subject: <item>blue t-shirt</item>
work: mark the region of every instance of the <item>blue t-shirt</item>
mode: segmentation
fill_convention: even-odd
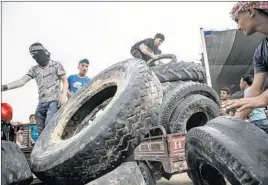
[[[85,77],[82,78],[77,75],[70,75],[68,78],[69,87],[69,91],[73,93],[75,93],[81,88],[85,85],[89,83],[90,79],[91,78]]]
[[[254,71],[255,73],[259,73],[268,72],[268,38],[265,38],[262,42],[257,48],[254,55],[253,59]]]
[[[30,126],[29,127],[30,131],[31,129],[31,135],[32,139],[36,142],[38,138],[38,130],[37,125],[32,125]]]

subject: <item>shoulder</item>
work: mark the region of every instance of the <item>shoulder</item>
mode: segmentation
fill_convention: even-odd
[[[72,79],[76,78],[76,75],[69,75],[68,79]]]

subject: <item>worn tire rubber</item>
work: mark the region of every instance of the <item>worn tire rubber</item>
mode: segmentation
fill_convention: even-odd
[[[128,162],[121,164],[121,165],[111,172],[85,185],[146,185],[144,181],[143,177],[139,168],[139,167],[136,162]]]
[[[162,96],[161,85],[156,77],[143,60],[137,59],[130,59],[114,65],[102,72],[93,79],[68,101],[51,119],[38,140],[31,154],[31,168],[35,175],[41,180],[48,184],[69,185],[81,185],[89,182],[113,170],[123,162],[134,152],[134,148],[140,143],[150,127],[156,125],[157,114],[155,109],[162,103]],[[62,140],[62,136],[71,135],[71,132],[77,129],[73,126],[86,124],[91,119],[88,115],[111,97],[113,97],[109,104],[105,107],[101,115],[96,118],[88,125],[82,128],[82,131],[66,140]],[[64,132],[67,128],[72,130]],[[116,84],[117,88],[113,88]]]
[[[31,170],[27,161],[23,153],[17,144],[13,142],[1,140],[1,173],[2,171],[1,178],[1,185],[26,185],[30,184],[33,180],[33,178]]]
[[[167,82],[161,83],[163,93],[163,97],[164,96],[170,91],[178,86],[181,82],[180,81],[177,81],[173,82]]]
[[[208,98],[202,95],[195,94],[189,96],[183,100],[181,102],[175,109],[172,114],[170,120],[168,127],[168,132],[171,133],[180,133],[180,132],[184,133],[191,129],[191,128],[204,125],[211,120],[219,116],[220,114],[220,108],[215,102]]]
[[[232,184],[237,185],[267,185],[268,179],[268,135],[261,129],[243,120],[229,117],[220,117],[213,120],[204,126],[191,129],[186,136],[185,148],[185,152],[190,175],[192,180],[195,185],[202,185],[202,178],[209,182],[208,185],[223,185],[223,176]]]
[[[168,124],[170,123],[170,119],[172,114],[175,109],[180,103],[182,100],[191,95],[195,94],[199,94],[204,96],[207,97],[213,101],[219,106],[220,106],[220,101],[219,96],[215,90],[205,84],[203,84],[195,82],[181,82],[173,89],[167,93],[166,94],[160,108],[159,109],[159,117],[158,121],[159,125],[163,125],[167,130],[168,128]]]
[[[147,164],[143,162],[139,162],[139,167],[142,175],[144,179],[146,185],[156,185],[156,181],[150,169]]]
[[[151,67],[151,68],[154,72],[158,78],[161,83],[167,82],[178,81],[189,81],[189,80],[193,81],[197,81],[203,83],[206,81],[206,73],[204,68],[202,65],[192,62],[186,62],[180,61],[182,62],[170,62],[165,64],[161,64],[157,66]]]

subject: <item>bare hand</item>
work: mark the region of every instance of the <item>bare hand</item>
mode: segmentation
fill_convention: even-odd
[[[59,101],[58,107],[59,106],[60,107],[64,105],[66,102],[66,96],[64,96],[62,95]]]
[[[153,55],[152,59],[153,58],[154,59],[158,59],[159,57],[159,55]]]
[[[251,109],[255,108],[266,107],[265,102],[261,97],[256,97],[252,98],[245,98],[234,100],[229,100],[223,103],[222,108],[230,109],[235,108],[239,108],[235,111],[240,112],[247,109]]]

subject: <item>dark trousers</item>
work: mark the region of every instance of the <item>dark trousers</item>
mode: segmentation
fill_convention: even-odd
[[[141,51],[137,49],[135,49],[131,51],[131,54],[134,58],[143,59]]]

